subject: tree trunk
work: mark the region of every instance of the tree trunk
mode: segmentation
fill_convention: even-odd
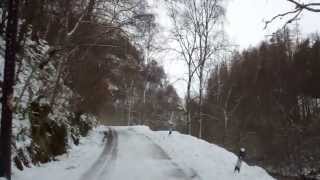
[[[128,117],[127,121],[127,125],[130,126],[131,122],[131,117],[132,109],[133,99],[134,93],[132,92],[132,96],[130,95],[130,91],[133,91],[133,89],[134,81],[131,81],[130,87],[128,91],[127,97],[128,103],[128,114],[127,118]]]
[[[146,95],[147,91],[149,88],[149,82],[146,82],[146,84],[144,88],[143,95],[143,108],[147,107],[146,106]],[[141,124],[142,126],[145,122],[146,121],[145,118],[146,115],[144,114],[146,114],[143,110],[141,113]]]
[[[187,117],[188,133],[190,136],[192,132],[191,131],[192,126],[191,123],[191,116],[190,118],[191,114],[190,103],[190,97],[191,99],[190,94],[191,86],[192,76],[190,74],[191,69],[190,68],[191,68],[189,64],[189,74],[189,75],[187,87],[187,96],[186,105]]]
[[[204,68],[201,64],[200,68],[199,83],[199,136],[200,140],[202,137],[203,123],[202,114],[202,110],[203,94],[203,70]]]
[[[230,118],[231,120],[232,115],[237,108],[240,103],[240,101],[239,99],[239,103],[234,106],[232,111],[228,111],[229,102],[231,97],[232,91],[233,90],[232,87],[228,90],[228,93],[223,107],[224,123],[224,128],[223,141],[223,145],[226,145],[227,137],[228,133],[227,131]]]
[[[224,146],[226,145],[227,135],[228,122],[229,118],[228,113],[226,109],[223,110],[224,118],[224,123],[225,121],[224,126],[224,131],[223,138],[223,142],[222,142]]]
[[[17,36],[18,12],[19,0],[10,0],[8,6],[8,18],[6,30],[6,45],[5,58],[4,77],[3,88],[2,86],[3,93],[1,121],[0,154],[0,177],[4,177],[10,180],[11,178],[11,147],[12,125],[12,115],[13,107],[12,103],[13,97],[13,90],[15,71],[16,52],[17,46]]]

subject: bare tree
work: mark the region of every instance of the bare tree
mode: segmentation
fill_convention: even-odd
[[[192,9],[187,9],[187,4],[183,9],[175,2],[171,1],[169,4],[169,15],[172,21],[173,25],[173,29],[171,32],[173,36],[174,41],[178,43],[179,49],[174,49],[178,54],[182,56],[183,59],[187,65],[188,69],[187,85],[186,106],[186,115],[188,127],[188,133],[191,134],[191,111],[190,107],[191,99],[191,86],[194,75],[196,71],[195,62],[195,56],[197,37],[196,33],[197,31],[196,26],[191,23],[195,22],[190,19],[195,16],[184,16],[188,13],[193,14]],[[183,15],[182,11],[190,10],[191,12],[185,12]],[[185,1],[185,3],[189,3],[192,1]]]
[[[202,138],[202,126],[203,122],[202,113],[203,95],[205,79],[205,69],[208,64],[207,63],[211,60],[213,60],[213,57],[217,51],[223,47],[223,42],[219,41],[220,36],[222,35],[220,27],[221,27],[219,23],[224,15],[224,9],[221,4],[221,0],[204,0],[199,2],[198,7],[197,17],[193,19],[197,19],[196,25],[198,26],[197,30],[197,34],[199,42],[198,43],[197,60],[197,64],[198,68],[197,73],[199,80],[199,135],[198,133],[199,138]],[[194,4],[196,7],[197,3],[197,0]]]
[[[202,138],[202,106],[205,77],[205,71],[209,61],[213,60],[213,56],[221,46],[221,42],[218,42],[219,37],[222,35],[219,23],[224,14],[224,8],[222,7],[221,0],[192,0],[188,1],[170,1],[169,11],[170,9],[170,16],[174,26],[172,34],[174,38],[179,45],[178,53],[182,56],[188,67],[187,93],[186,102],[187,120],[189,124],[189,133],[191,133],[190,106],[189,108],[190,100],[190,92],[194,75],[196,74],[199,80],[199,132],[199,137]]]

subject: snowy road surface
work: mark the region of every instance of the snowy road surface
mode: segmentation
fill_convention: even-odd
[[[160,146],[159,146],[143,135],[130,130],[120,129],[116,131],[112,129],[112,137],[108,138],[113,142],[107,143],[106,147],[97,161],[82,178],[82,180],[100,180],[104,179],[113,180],[181,180],[186,180],[195,178],[197,176],[189,177],[186,172],[173,162]]]
[[[237,156],[230,152],[218,146],[188,135],[184,135],[174,131],[172,135],[168,135],[168,131],[151,131],[147,126],[123,127],[112,127],[107,136],[105,136],[105,132],[110,128],[103,126],[99,126],[90,132],[89,136],[81,139],[79,146],[72,145],[68,153],[59,157],[54,161],[20,171],[14,168],[12,180],[214,180],[275,180],[265,172],[261,167],[253,166],[249,166],[245,163],[243,163],[240,174],[236,174],[232,171],[237,160]]]

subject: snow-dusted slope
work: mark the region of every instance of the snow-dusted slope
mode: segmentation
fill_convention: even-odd
[[[233,172],[234,165],[237,159],[235,155],[217,146],[187,135],[183,135],[176,132],[169,136],[167,131],[155,132],[144,126],[139,126],[135,127],[113,127],[112,137],[108,140],[103,142],[103,138],[106,127],[100,127],[94,130],[88,138],[82,139],[81,145],[72,149],[67,156],[65,156],[58,161],[53,162],[37,167],[29,168],[22,172],[17,170],[14,171],[13,180],[40,180],[44,179],[49,180],[65,179],[72,180],[102,180],[106,179],[111,180],[213,180],[274,180],[264,170],[258,167],[253,167],[243,164],[240,174]],[[113,142],[109,142],[112,138]]]

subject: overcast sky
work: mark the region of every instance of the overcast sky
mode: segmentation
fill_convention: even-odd
[[[286,19],[280,20],[273,23],[264,31],[264,20],[268,20],[278,13],[281,13],[294,8],[291,3],[289,3],[285,0],[229,0],[227,8],[226,21],[226,30],[232,43],[237,44],[240,50],[248,47],[257,45],[269,35],[273,33],[276,30],[282,27]],[[186,69],[183,61],[178,61],[176,57],[169,53],[164,54],[156,58],[160,63],[164,65],[165,70],[169,77],[169,81],[174,84],[180,96],[183,97],[186,90],[186,82],[178,79],[186,78]],[[302,16],[299,22],[302,34],[302,35],[306,36],[309,34],[320,30],[320,13],[309,13],[305,12]],[[162,27],[162,31],[165,32],[170,20],[167,16],[166,10],[163,4],[159,4],[160,0],[149,0],[152,6],[154,7],[153,10],[156,14],[156,18]]]

